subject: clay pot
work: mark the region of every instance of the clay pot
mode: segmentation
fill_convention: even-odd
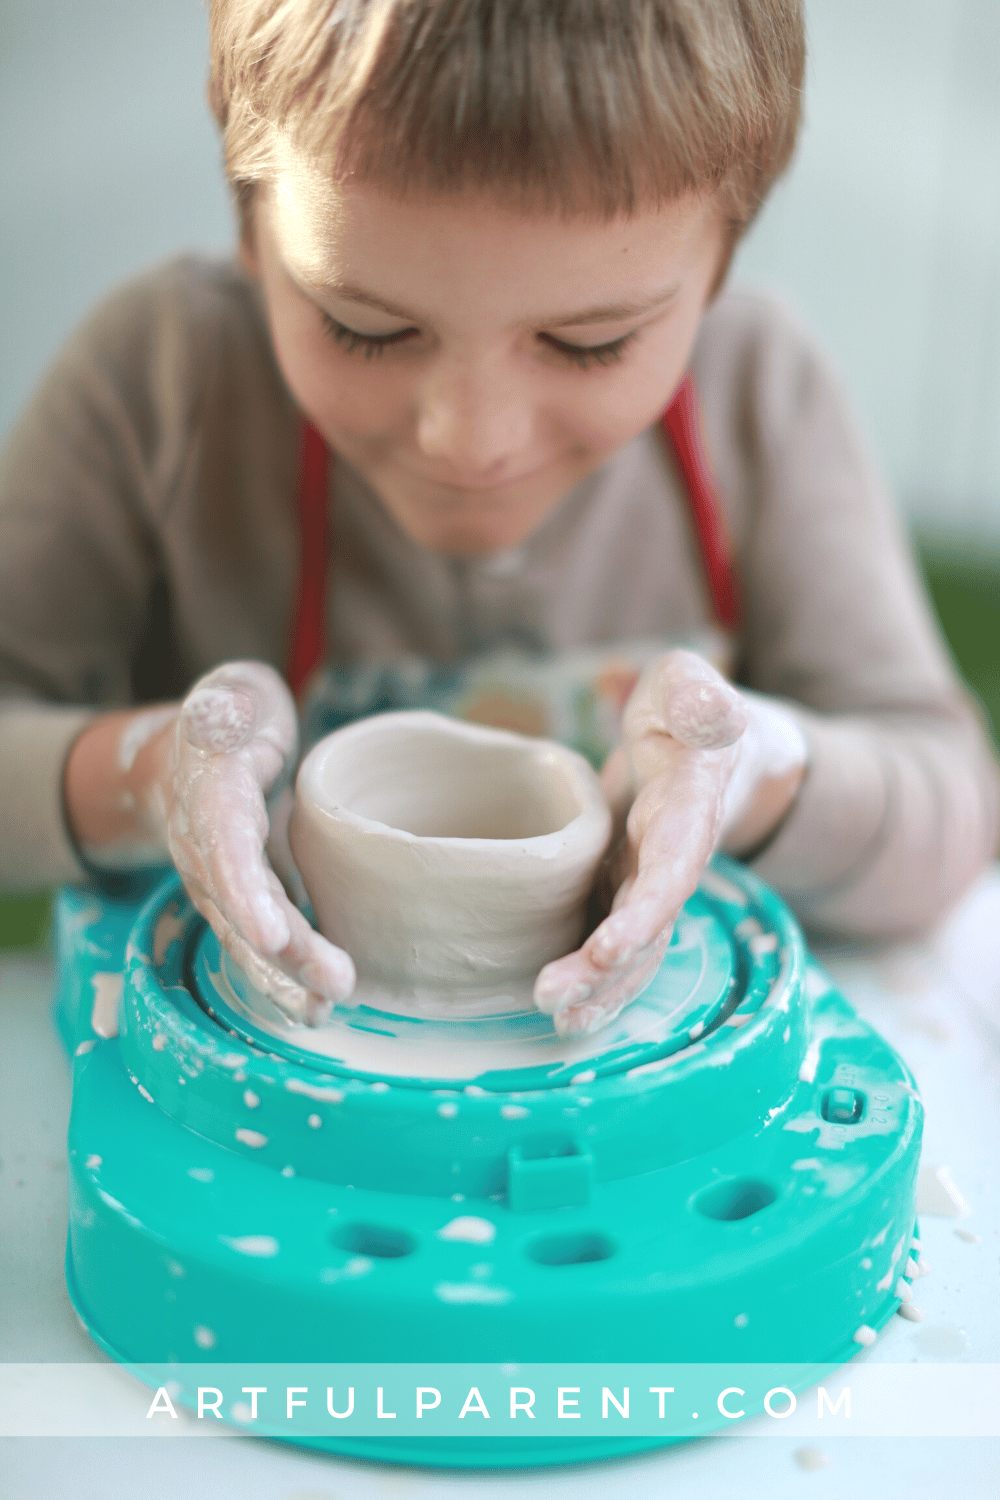
[[[326,737],[307,755],[299,771],[289,837],[322,933],[353,956],[360,977],[386,985],[478,989],[531,979],[545,963],[576,948],[583,933],[587,899],[610,837],[611,817],[597,776],[581,756],[555,743],[416,711],[391,713],[362,720]]]

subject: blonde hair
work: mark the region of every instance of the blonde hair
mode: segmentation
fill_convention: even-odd
[[[798,123],[805,49],[802,0],[212,0],[210,99],[224,136],[225,163],[245,217],[256,184],[269,179],[278,131],[338,180],[350,175],[402,194],[412,190],[449,193],[476,186],[528,208],[611,218],[694,191],[721,191],[734,243],[791,157]]]

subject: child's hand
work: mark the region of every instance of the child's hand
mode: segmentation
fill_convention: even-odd
[[[269,995],[290,1019],[312,1025],[324,1019],[335,1001],[346,999],[354,989],[355,971],[350,957],[313,930],[288,896],[264,852],[270,831],[265,796],[296,760],[297,722],[293,698],[277,671],[254,662],[225,665],[200,680],[182,704],[99,720],[79,738],[67,765],[65,787],[69,821],[88,859],[113,869],[168,850],[194,903],[224,947],[257,987]]]
[[[557,1032],[566,1037],[589,1034],[607,1023],[651,981],[664,957],[678,912],[697,885],[702,869],[717,847],[746,854],[765,840],[790,808],[806,769],[806,742],[793,716],[776,702],[734,689],[698,655],[674,650],[645,670],[626,707],[621,742],[606,762],[601,779],[624,836],[613,849],[607,872],[615,894],[610,914],[576,952],[545,966],[535,983],[534,1000],[539,1009],[552,1015]]]
[[[313,1025],[324,1019],[335,1001],[345,999],[353,989],[356,976],[351,958],[314,931],[288,897],[264,853],[270,827],[264,797],[284,770],[293,765],[298,744],[295,702],[276,671],[259,663],[240,663],[220,668],[200,681],[182,704],[162,772],[149,790],[147,805],[162,802],[162,818],[168,848],[193,902],[246,975],[293,1019]]]

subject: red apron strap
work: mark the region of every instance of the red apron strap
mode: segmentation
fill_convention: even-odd
[[[731,631],[738,627],[740,620],[739,594],[728,537],[717,491],[704,449],[699,401],[693,378],[689,372],[684,378],[661,418],[661,426],[676,459],[686,488],[693,522],[703,561],[709,592],[716,617],[721,625]]]
[[[295,614],[287,678],[294,693],[298,694],[307,678],[324,659],[326,651],[326,587],[329,558],[328,450],[324,439],[311,423],[304,421],[302,425],[297,505],[299,520],[301,552]]]

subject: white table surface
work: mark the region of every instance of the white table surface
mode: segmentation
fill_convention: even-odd
[[[1000,1497],[1000,1439],[802,1439],[731,1437],[704,1439],[636,1457],[566,1468],[484,1472],[423,1470],[349,1461],[252,1439],[0,1439],[1,1500],[132,1500],[173,1500],[179,1495],[216,1500],[414,1500],[604,1500],[622,1495],[773,1498],[876,1496],[884,1500],[947,1496],[976,1500]],[[972,1210],[963,1220],[921,1215],[922,1250],[933,1271],[914,1285],[922,1323],[893,1318],[863,1361],[1000,1364],[1000,869],[996,867],[965,900],[933,943],[865,953],[826,949],[819,954],[860,1012],[894,1045],[914,1070],[926,1108],[923,1162],[948,1167]],[[42,954],[7,954],[0,961],[0,1356],[3,1362],[90,1362],[104,1359],[80,1327],[66,1295],[63,1267],[66,1232],[66,1140],[70,1072],[50,1020],[52,965]],[[819,1448],[829,1461],[821,1470],[805,1470],[799,1457],[804,1447]],[[980,1236],[975,1244],[955,1233],[958,1229]]]

